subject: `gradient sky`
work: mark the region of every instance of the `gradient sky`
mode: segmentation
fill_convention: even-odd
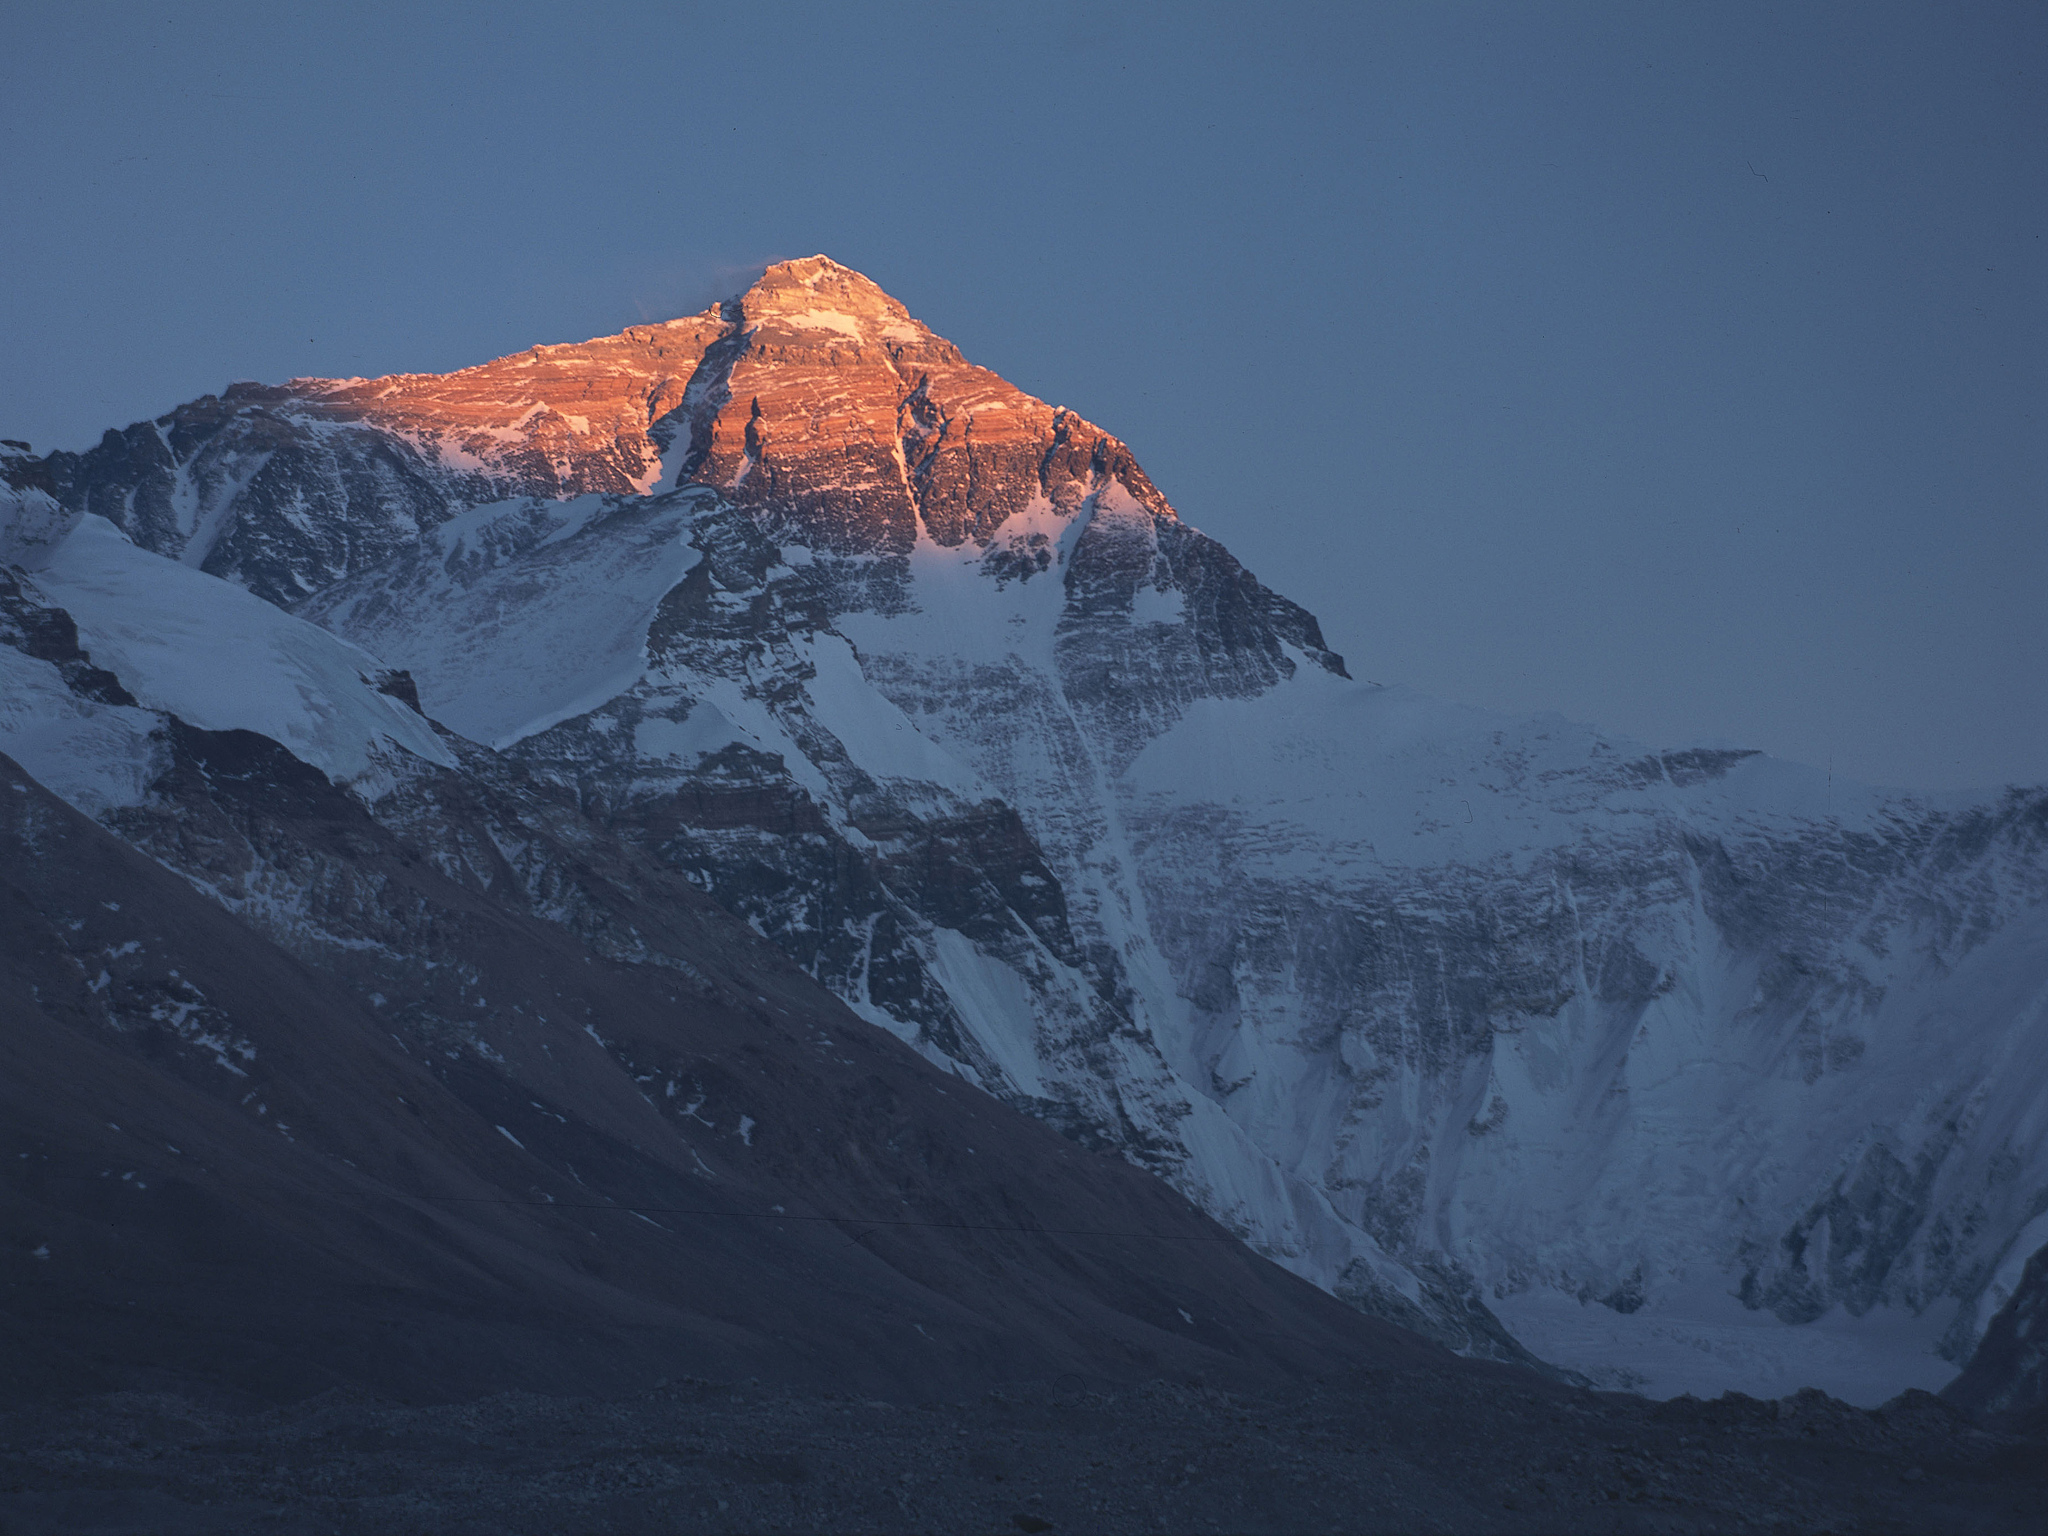
[[[699,308],[769,260],[821,251],[868,273],[975,360],[1124,437],[1181,513],[1318,616],[1355,675],[1521,712],[1555,710],[1658,745],[1747,744],[1870,781],[1943,789],[2048,776],[2048,5],[1359,5],[1337,7],[1045,5],[5,7],[0,72],[0,435],[68,448],[236,379],[440,370]]]

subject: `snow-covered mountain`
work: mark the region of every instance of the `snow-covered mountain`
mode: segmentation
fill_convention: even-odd
[[[1537,1357],[1661,1393],[1820,1386],[1868,1402],[1954,1375],[2048,1232],[2048,791],[1937,798],[1868,790],[1750,753],[1645,750],[1558,719],[1514,720],[1351,680],[1314,622],[1177,517],[1120,441],[969,364],[866,279],[821,257],[774,266],[747,295],[693,318],[436,376],[238,387],[70,454],[5,459],[24,583],[136,697],[92,707],[10,693],[1,747],[83,809],[114,819],[139,796],[142,706],[272,735],[400,826],[420,814],[420,778],[455,750],[399,702],[413,682],[424,713],[464,737],[470,770],[562,798],[741,917],[859,1012],[989,1093],[1157,1172],[1261,1251],[1340,1296],[1474,1353]],[[243,594],[217,605],[122,573],[158,556],[240,584],[335,636],[329,650],[264,628],[297,622]],[[177,661],[210,644],[263,660],[261,686]],[[514,838],[498,849],[540,893],[548,857]],[[286,940],[299,910],[274,893],[262,910]]]

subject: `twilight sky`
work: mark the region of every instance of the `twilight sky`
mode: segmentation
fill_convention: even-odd
[[[868,273],[975,360],[1124,437],[1182,514],[1315,613],[1355,675],[1521,712],[1555,710],[1658,745],[1746,744],[1876,782],[1942,789],[2048,776],[2048,6],[1880,4],[1145,6],[1056,5],[9,7],[0,71],[0,435],[70,449],[235,379],[440,370],[700,308],[769,260],[821,251]]]

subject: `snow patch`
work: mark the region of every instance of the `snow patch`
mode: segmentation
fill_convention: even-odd
[[[1952,1302],[1919,1317],[1880,1307],[1857,1319],[1836,1308],[1811,1324],[1791,1325],[1742,1307],[1733,1297],[1704,1288],[1677,1300],[1626,1314],[1546,1288],[1494,1300],[1491,1307],[1516,1337],[1542,1359],[1568,1363],[1602,1387],[1666,1399],[1688,1393],[1706,1399],[1734,1390],[1754,1397],[1777,1398],[1814,1386],[1858,1407],[1876,1407],[1910,1388],[1938,1393],[1959,1371],[1934,1351],[1955,1309]]]
[[[1178,625],[1184,622],[1186,615],[1185,595],[1176,587],[1159,588],[1147,582],[1139,585],[1134,595],[1131,617],[1132,625]]]
[[[456,762],[425,720],[364,680],[385,670],[373,655],[216,578],[138,548],[106,520],[89,514],[54,553],[35,585],[51,604],[70,612],[95,663],[114,672],[142,705],[172,713],[203,730],[245,729],[267,736],[341,784],[370,778],[383,771],[378,758],[391,744],[444,767]]]
[[[662,600],[700,559],[687,538],[701,495],[693,489],[656,498],[588,496],[564,503],[502,502],[472,509],[440,528],[433,558],[406,555],[336,586],[300,610],[309,618],[377,650],[387,663],[411,671],[427,713],[468,737],[500,749],[600,707],[632,687],[645,671],[647,633]]]
[[[80,812],[95,818],[109,810],[139,804],[160,769],[160,753],[151,733],[161,724],[156,714],[137,708],[101,704],[72,695],[54,664],[30,658],[9,646],[0,645],[0,750],[17,760],[29,775]]]
[[[860,322],[851,316],[831,310],[815,308],[796,312],[777,314],[774,318],[782,323],[801,329],[828,330],[860,340],[865,339],[865,331]]]

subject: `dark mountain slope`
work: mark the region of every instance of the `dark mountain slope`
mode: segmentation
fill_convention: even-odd
[[[1951,1402],[1994,1423],[2029,1431],[2038,1437],[2048,1433],[2048,1250],[2038,1250],[2029,1257],[2016,1288],[1992,1319],[1978,1347],[1961,1374],[1941,1394]]]
[[[1436,1354],[1427,1345],[1348,1309],[1245,1251],[1156,1180],[960,1090],[902,1045],[857,1020],[736,923],[702,952],[699,973],[599,959],[577,936],[444,876],[304,768],[295,783],[261,763],[272,844],[344,848],[356,874],[461,952],[474,1019],[439,1018],[428,996],[404,1020],[293,956],[0,761],[1,1107],[10,1144],[1,1194],[9,1393],[28,1396],[135,1384],[209,1383],[292,1397],[341,1381],[433,1397],[517,1385],[587,1390],[691,1372],[932,1393],[1015,1376],[1198,1374],[1249,1381]],[[234,802],[234,752],[267,759],[266,741],[185,732],[172,770]],[[189,794],[180,820],[198,836],[227,826],[229,811]],[[475,1028],[463,1047],[428,1040],[461,1021]]]

